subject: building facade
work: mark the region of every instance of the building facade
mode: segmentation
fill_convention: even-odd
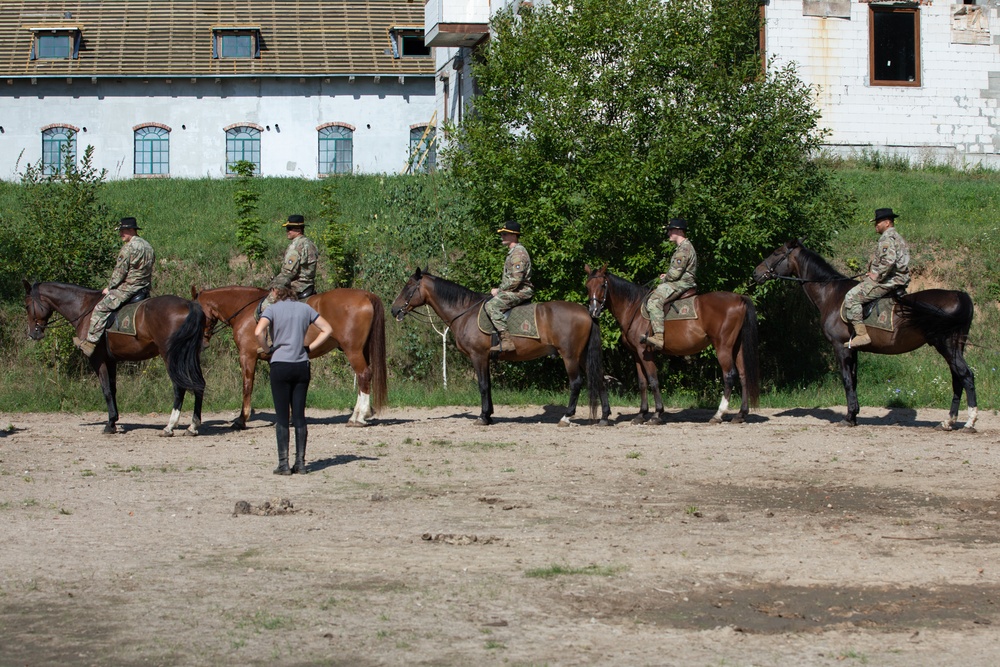
[[[316,178],[341,173],[389,173],[433,167],[433,156],[415,149],[434,135],[435,86],[433,49],[424,46],[422,6],[403,0],[188,0],[55,1],[0,2],[0,178],[14,179],[26,164],[40,164],[48,171],[61,169],[61,160],[94,146],[95,166],[107,169],[111,178],[152,177],[225,177],[237,160],[251,161],[261,175]]]
[[[762,43],[772,68],[793,64],[800,78],[814,89],[816,107],[822,112],[821,125],[831,131],[826,143],[830,152],[848,156],[870,151],[906,157],[912,164],[941,163],[962,167],[980,164],[1000,168],[1000,9],[998,0],[946,2],[926,0],[890,1],[848,0],[766,0],[763,5],[765,20]]]

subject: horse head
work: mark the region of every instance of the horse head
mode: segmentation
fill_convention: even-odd
[[[588,310],[591,317],[596,318],[600,315],[605,305],[608,295],[607,262],[599,269],[592,269],[589,264],[585,264],[585,270],[588,276],[586,286],[588,297]]]
[[[795,271],[792,260],[796,250],[802,246],[801,239],[794,239],[788,241],[776,249],[755,268],[752,279],[759,285],[769,280],[790,275]]]
[[[48,322],[53,312],[52,307],[42,299],[38,287],[38,283],[33,284],[23,279],[22,282],[26,292],[25,303],[28,319],[28,336],[34,340],[40,340],[44,337]]]
[[[418,267],[406,283],[399,294],[393,302],[390,311],[394,318],[398,321],[402,321],[406,314],[414,308],[424,304],[425,300],[421,289],[422,279],[426,272]]]

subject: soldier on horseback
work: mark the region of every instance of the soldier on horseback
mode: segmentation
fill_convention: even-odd
[[[300,301],[315,294],[315,277],[319,252],[314,242],[304,235],[305,224],[303,215],[295,214],[290,216],[282,226],[286,228],[286,233],[289,243],[284,256],[281,271],[273,279],[269,287],[272,291],[268,295],[264,302],[263,309],[275,303],[274,288],[291,288]]]
[[[521,232],[520,223],[508,220],[498,232],[501,236],[501,243],[509,248],[505,262],[500,286],[491,290],[492,298],[486,302],[484,307],[499,335],[499,343],[490,348],[490,352],[507,352],[516,350],[514,344],[510,337],[505,313],[514,307],[530,300],[534,292],[531,280],[531,261],[528,252],[518,240]]]
[[[104,298],[94,307],[87,336],[83,341],[74,335],[73,342],[88,358],[95,352],[96,344],[104,333],[111,315],[134,297],[144,292],[148,298],[151,285],[151,280],[155,259],[153,248],[147,241],[137,235],[138,229],[135,217],[125,217],[120,220],[119,235],[124,243],[117,257],[116,264],[107,287],[103,289]]]
[[[848,348],[862,347],[871,343],[871,339],[863,322],[863,305],[907,286],[910,280],[909,269],[909,251],[905,241],[894,227],[894,219],[898,216],[889,208],[880,208],[875,211],[874,220],[876,230],[881,236],[876,250],[860,283],[848,291],[844,299],[844,313],[855,333],[854,337],[843,345]]]
[[[686,235],[688,224],[684,218],[671,218],[665,227],[669,240],[677,246],[671,257],[668,271],[659,275],[659,283],[649,297],[647,303],[653,335],[645,338],[644,343],[661,351],[664,346],[663,336],[665,312],[673,302],[685,292],[696,287],[697,256],[693,245]]]

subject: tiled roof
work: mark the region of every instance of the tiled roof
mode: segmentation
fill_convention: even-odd
[[[433,75],[434,57],[393,58],[389,32],[394,27],[415,27],[423,31],[423,2],[405,0],[25,0],[17,2],[0,0],[0,78],[93,76],[132,77],[388,75]],[[34,28],[79,28],[82,38],[77,59],[30,59]],[[259,58],[213,58],[213,27],[258,27],[262,45]]]

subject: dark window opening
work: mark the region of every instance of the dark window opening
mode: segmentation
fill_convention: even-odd
[[[903,85],[920,86],[919,29],[919,11],[912,8],[881,8],[871,7],[870,41],[871,45],[871,84],[876,85]]]

